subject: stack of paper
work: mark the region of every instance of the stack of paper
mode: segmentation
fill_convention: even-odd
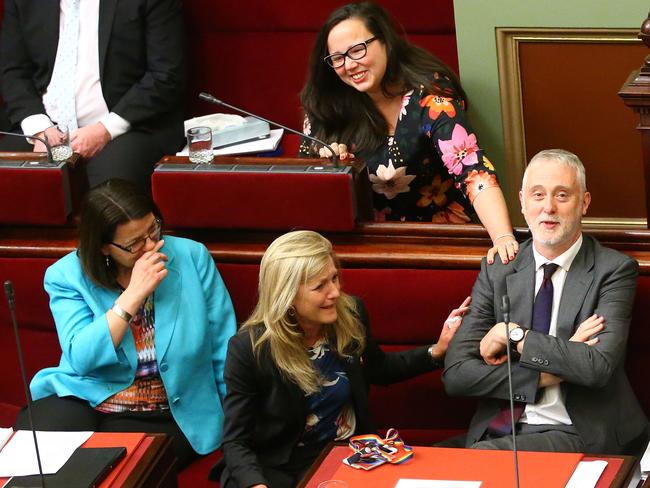
[[[76,449],[84,443],[91,436],[93,432],[52,432],[36,431],[42,468],[44,474],[56,473],[65,463]],[[38,466],[32,431],[24,431],[20,430],[15,433],[11,439],[0,452],[0,477],[25,476],[39,474]]]
[[[11,428],[0,428],[0,450],[4,446],[13,433],[13,429]]]
[[[242,154],[260,153],[273,151],[276,150],[283,135],[283,129],[274,129],[270,131],[270,137],[240,144],[233,145],[218,149],[213,149],[213,154],[216,156]],[[178,152],[176,156],[188,156],[188,148],[186,145],[182,151]]]

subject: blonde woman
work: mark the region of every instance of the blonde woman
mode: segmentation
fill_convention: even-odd
[[[295,486],[328,441],[345,439],[356,433],[373,433],[368,398],[368,383],[387,384],[403,380],[441,367],[449,342],[457,330],[468,307],[469,297],[459,308],[452,311],[437,343],[408,351],[384,354],[371,339],[366,313],[361,302],[341,292],[338,264],[330,242],[316,232],[298,231],[282,235],[270,245],[261,261],[258,305],[238,334],[230,340],[224,374],[227,390],[224,406],[225,416],[223,450],[226,460],[214,468],[211,478],[217,477],[222,468],[221,482],[223,488],[271,487],[278,488]]]

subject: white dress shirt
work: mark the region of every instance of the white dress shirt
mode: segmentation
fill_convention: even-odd
[[[113,139],[127,132],[130,128],[130,123],[115,113],[109,111],[103,96],[100,79],[98,38],[99,8],[100,0],[81,0],[80,5],[80,20],[78,54],[76,73],[76,79],[69,82],[75,82],[75,101],[78,126],[83,127],[99,122],[103,124]],[[43,96],[43,103],[47,114],[37,114],[26,117],[20,124],[24,134],[33,135],[43,131],[52,125],[58,119],[57,106],[48,95],[49,87]],[[70,0],[60,0],[60,23],[59,28],[60,38],[63,27],[66,13],[70,7]]]
[[[545,387],[539,394],[539,400],[533,404],[528,404],[519,422],[538,425],[542,424],[563,425],[572,425],[573,423],[566,409],[564,396],[561,389],[561,384]],[[560,265],[551,278],[553,286],[553,295],[552,312],[549,333],[552,337],[556,335],[558,314],[561,297],[567,274],[573,261],[580,249],[583,241],[581,234],[577,241],[566,251],[555,259],[550,261],[537,252],[533,243],[533,251],[536,269],[535,290],[536,296],[542,284],[544,272],[542,266],[550,262]]]

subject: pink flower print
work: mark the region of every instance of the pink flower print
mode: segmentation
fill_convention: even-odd
[[[391,159],[387,166],[379,165],[376,172],[376,175],[370,174],[369,177],[372,184],[372,190],[380,194],[384,194],[387,199],[394,199],[398,194],[411,191],[409,185],[415,177],[415,175],[406,175],[406,167],[400,167],[395,169]]]
[[[406,112],[406,107],[410,101],[411,95],[412,95],[414,90],[410,90],[410,91],[403,95],[402,100],[401,108],[400,109],[399,120],[401,120],[403,115],[406,115],[407,111]]]
[[[453,130],[451,140],[438,140],[438,144],[442,154],[442,159],[450,174],[458,175],[462,173],[463,165],[467,166],[471,166],[478,163],[478,158],[476,153],[479,149],[477,143],[475,134],[468,134],[463,126],[456,124]]]

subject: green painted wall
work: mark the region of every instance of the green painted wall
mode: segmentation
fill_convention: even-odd
[[[454,7],[461,80],[469,98],[469,110],[472,123],[478,135],[480,144],[487,152],[491,160],[502,174],[505,161],[502,123],[500,105],[495,33],[496,27],[630,28],[638,29],[650,10],[650,2],[645,0],[454,0]],[[514,182],[502,181],[503,186],[512,185]],[[621,81],[626,78],[628,74],[621,74]]]

